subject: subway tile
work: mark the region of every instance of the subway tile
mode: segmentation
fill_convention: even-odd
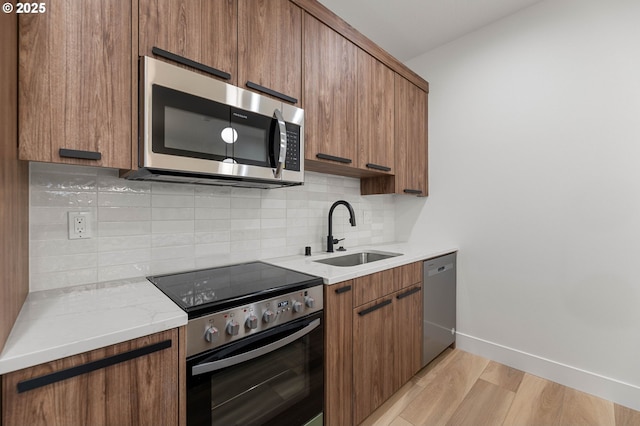
[[[153,234],[151,237],[151,247],[161,247],[180,246],[191,245],[195,243],[195,233],[167,233],[165,234]]]
[[[151,220],[151,209],[148,207],[98,207],[98,222],[115,222],[138,221]]]
[[[104,252],[99,253],[98,259],[100,267],[137,263],[149,262],[151,259],[151,249],[149,248],[129,250],[124,249],[116,251]]]
[[[110,266],[102,266],[98,272],[98,278],[100,282],[149,276],[151,273],[151,265],[147,262],[139,263]]]
[[[147,248],[151,248],[151,236],[147,234],[142,235],[134,235],[112,236],[103,236],[99,237],[98,252],[106,252],[124,250],[129,250]]]
[[[221,243],[201,244],[197,244],[195,247],[195,256],[199,258],[211,256],[224,255],[230,253],[230,242],[219,242]]]
[[[196,245],[201,244],[208,244],[226,242],[231,242],[231,232],[227,230],[211,232],[196,232],[195,235],[195,241],[194,241]]]
[[[36,291],[53,289],[69,287],[77,285],[88,284],[98,282],[98,277],[97,268],[87,268],[78,270],[39,274],[35,273],[30,275],[30,291]]]
[[[98,233],[100,238],[106,237],[121,236],[144,235],[151,235],[151,221],[138,221],[116,222],[110,222],[98,221]]]
[[[151,226],[151,230],[152,234],[160,234],[183,233],[194,232],[195,226],[195,220],[164,220],[162,221],[152,221]]]
[[[167,207],[153,207],[151,210],[151,217],[152,221],[184,220],[194,220],[194,209],[192,208],[180,207],[182,208],[174,207],[171,208]]]
[[[36,207],[94,207],[97,203],[97,196],[95,192],[64,191],[52,190],[31,190],[30,205]]]
[[[166,207],[183,208],[194,207],[195,198],[193,195],[175,194],[159,194],[153,193],[151,196],[151,206],[155,208],[160,207]]]
[[[231,213],[230,209],[226,208],[219,209],[217,208],[204,208],[196,207],[194,216],[196,220],[205,220],[228,219],[231,217]]]
[[[151,207],[151,194],[130,192],[98,192],[98,206],[105,207]]]

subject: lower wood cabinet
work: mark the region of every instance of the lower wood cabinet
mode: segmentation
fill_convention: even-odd
[[[325,311],[325,426],[358,425],[413,376],[421,368],[422,350],[422,261],[406,265],[325,287],[324,307]]]
[[[58,425],[62,426],[85,425],[176,425],[185,423],[184,411],[180,409],[179,397],[181,388],[179,377],[185,369],[179,358],[179,329],[174,329],[9,373],[2,377],[2,422],[3,426],[24,425]]]

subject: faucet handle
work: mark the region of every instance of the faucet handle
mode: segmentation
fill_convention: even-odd
[[[342,241],[346,238],[341,238],[343,239],[333,239],[333,244],[336,244],[340,241]]]

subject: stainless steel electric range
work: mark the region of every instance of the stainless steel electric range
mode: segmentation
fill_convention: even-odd
[[[324,386],[323,371],[324,354],[323,333],[323,290],[321,278],[260,262],[247,263],[147,278],[188,314],[187,337],[187,425],[291,425],[322,424]]]

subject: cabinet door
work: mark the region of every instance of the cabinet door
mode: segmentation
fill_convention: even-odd
[[[387,296],[356,308],[353,312],[353,380],[353,424],[359,424],[387,399],[391,396],[394,390],[394,360],[395,354],[394,331],[396,332],[394,325],[394,305],[392,296]]]
[[[358,48],[358,77],[357,81],[358,93],[357,99],[360,106],[358,110],[358,164],[360,169],[380,173],[394,174],[394,154],[395,150],[394,141],[395,137],[394,130],[394,73],[382,63]]]
[[[270,95],[269,91],[256,89],[255,85],[274,91],[299,101],[302,93],[302,9],[287,0],[239,0],[238,7],[238,85],[245,86],[251,90],[257,90]]]
[[[428,195],[427,178],[427,94],[422,90],[404,78],[396,74],[395,79],[395,123],[396,145],[396,170],[395,187],[396,193],[403,194],[411,194],[424,196]]]
[[[154,46],[228,73],[232,76],[228,83],[236,84],[237,68],[237,15],[237,0],[139,0],[139,55],[152,56],[151,50]]]
[[[324,304],[325,322],[325,405],[324,420],[326,426],[339,426],[353,424],[351,415],[352,387],[352,303],[353,293],[352,289],[353,281],[348,281],[330,286],[325,286]]]
[[[357,167],[356,148],[356,113],[357,95],[356,82],[357,46],[309,14],[305,14],[304,29],[304,98],[305,120],[305,155],[309,170],[326,171],[323,166]],[[336,158],[327,160],[327,155]]]
[[[132,3],[128,0],[114,0],[107,3],[101,0],[59,0],[43,14],[21,14],[19,22],[19,156],[24,160],[93,165],[125,169],[132,168],[132,94],[133,90],[132,25]]]
[[[395,293],[394,321],[396,333],[394,334],[395,356],[394,392],[410,380],[421,367],[422,355],[422,284],[418,284]]]
[[[178,377],[179,373],[178,340],[178,330],[174,329],[130,341],[10,373],[2,377],[3,411],[3,425],[175,425],[179,423],[178,408],[179,392]],[[96,361],[105,361],[116,354],[139,355],[128,360],[18,393],[17,390],[20,382],[69,369],[86,368]],[[167,341],[172,342],[170,347],[141,355],[134,350],[164,347]]]

